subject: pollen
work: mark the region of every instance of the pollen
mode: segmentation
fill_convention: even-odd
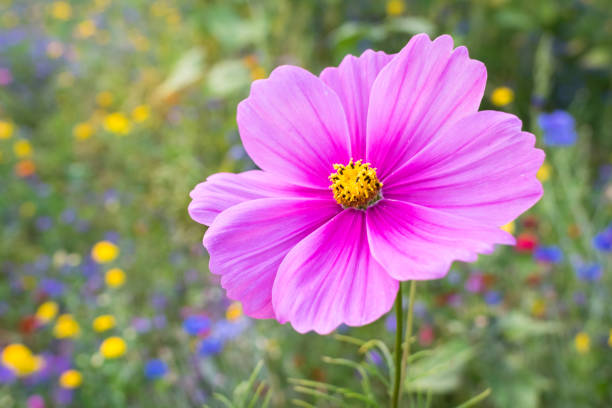
[[[332,183],[330,187],[333,191],[335,200],[341,205],[346,208],[350,207],[364,209],[381,198],[380,191],[382,186],[377,177],[375,168],[371,168],[369,163],[362,163],[362,159],[355,162],[351,159],[347,165],[335,164],[333,166],[336,171],[329,176],[329,179]]]

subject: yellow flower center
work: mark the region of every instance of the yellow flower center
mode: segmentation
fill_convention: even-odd
[[[351,159],[349,163],[345,166],[340,164],[334,164],[335,173],[330,174],[329,179],[332,183],[330,187],[333,191],[335,200],[341,205],[346,208],[348,207],[364,209],[380,199],[380,191],[382,186],[377,177],[375,168],[371,168],[369,163],[363,164],[361,160],[355,162]]]

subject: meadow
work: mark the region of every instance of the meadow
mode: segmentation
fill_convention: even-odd
[[[369,48],[395,54],[417,33],[448,34],[488,68],[487,86],[481,108],[515,113],[547,156],[537,176],[545,188],[542,200],[504,229],[516,236],[517,246],[504,246],[472,263],[455,262],[445,279],[418,282],[411,310],[414,327],[402,407],[612,407],[612,10],[608,0],[347,1],[335,0],[90,0],[0,0],[0,408],[90,407],[373,407],[389,405],[396,320],[393,312],[366,327],[340,327],[330,335],[302,334],[273,320],[256,320],[243,315],[240,303],[229,300],[208,266],[208,255],[201,243],[205,228],[190,219],[187,209],[192,188],[214,172],[241,172],[256,168],[242,146],[236,123],[236,105],[248,96],[251,82],[268,76],[279,64],[299,65],[318,75],[324,67],[338,65],[346,54],[358,55]]]

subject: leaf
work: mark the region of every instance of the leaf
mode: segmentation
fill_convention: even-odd
[[[244,63],[239,59],[233,59],[219,62],[212,67],[208,74],[206,83],[208,91],[213,95],[218,96],[227,96],[247,87],[251,81],[250,72]]]
[[[434,34],[436,30],[434,24],[428,20],[424,18],[414,17],[397,17],[399,18],[394,18],[389,21],[386,26],[387,31],[392,32],[404,33],[412,35],[420,33],[426,33],[432,35]]]
[[[173,97],[199,81],[203,76],[205,61],[205,54],[203,50],[199,48],[193,48],[182,56],[175,65],[169,75],[164,81],[154,92],[153,97],[154,102],[162,103]]]
[[[557,333],[562,328],[558,323],[545,321],[534,319],[526,315],[519,312],[513,312],[501,318],[499,324],[503,333],[510,341],[521,342],[530,337],[534,337]]]

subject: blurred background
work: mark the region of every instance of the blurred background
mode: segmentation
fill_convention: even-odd
[[[367,406],[366,402],[339,403],[332,388],[318,387],[320,393],[303,391],[306,385],[326,383],[359,391],[364,385],[364,372],[372,374],[367,394],[385,402],[389,368],[382,350],[359,348],[346,339],[376,337],[391,345],[396,325],[392,316],[361,328],[341,327],[335,336],[301,335],[273,321],[254,321],[242,315],[240,305],[227,300],[215,277],[208,272],[206,253],[200,242],[205,229],[188,218],[189,191],[207,176],[218,171],[240,172],[254,167],[241,146],[235,120],[236,104],[248,95],[249,84],[281,64],[299,64],[314,73],[369,48],[395,53],[416,33],[450,34],[488,67],[488,83],[482,108],[503,110],[518,115],[548,156],[538,175],[545,188],[545,196],[533,209],[505,228],[517,235],[517,247],[504,247],[472,264],[456,263],[446,278],[417,284],[414,352],[420,353],[410,366],[407,403],[421,397],[434,407],[453,407],[490,387],[491,393],[479,407],[612,407],[612,125],[612,25],[610,0],[347,1],[303,0],[250,1],[242,0],[72,0],[68,1],[0,0],[0,407],[144,407],[261,406],[266,398],[269,406]],[[263,364],[246,383],[258,362]]]

